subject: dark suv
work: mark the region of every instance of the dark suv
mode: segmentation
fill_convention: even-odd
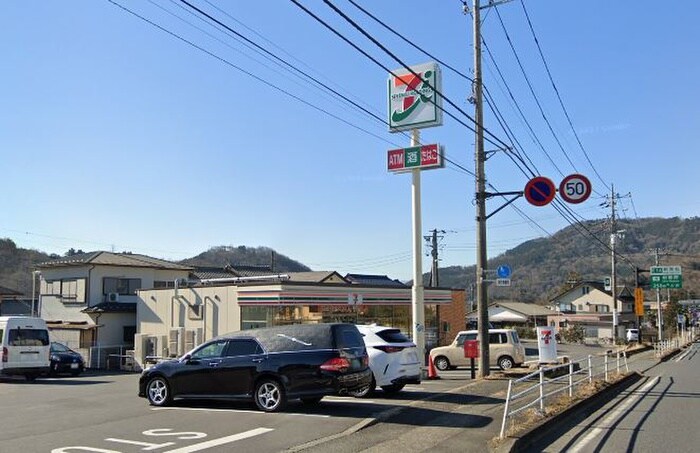
[[[178,359],[160,363],[142,373],[139,383],[139,396],[147,398],[151,405],[162,406],[170,404],[174,398],[253,400],[260,410],[269,412],[282,410],[289,399],[299,399],[306,404],[316,404],[326,395],[347,393],[370,385],[372,373],[368,366],[368,357],[362,338],[354,324],[301,324],[240,331],[218,337],[205,343]]]

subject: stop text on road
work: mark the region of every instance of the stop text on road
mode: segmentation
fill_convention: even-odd
[[[573,174],[564,178],[561,182],[559,188],[559,193],[563,200],[569,203],[576,204],[581,203],[590,197],[592,189],[590,181],[586,176],[579,174]]]

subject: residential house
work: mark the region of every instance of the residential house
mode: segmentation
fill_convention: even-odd
[[[22,293],[2,286],[0,286],[0,316],[36,316],[35,302],[30,298],[23,297]]]
[[[553,311],[537,304],[509,301],[499,301],[488,304],[488,318],[490,323],[495,327],[517,326],[530,327],[544,326],[548,325],[547,318]],[[478,313],[476,310],[467,314],[467,320],[470,325],[476,326],[478,319]]]
[[[186,279],[193,268],[139,254],[98,251],[73,255],[42,263],[36,266],[40,273],[39,314],[47,322],[53,339],[63,342],[75,349],[82,349],[96,346],[132,348],[137,325],[136,318],[137,290],[148,288],[172,288],[176,279]]]
[[[554,311],[548,318],[548,324],[560,330],[573,325],[579,325],[585,329],[585,336],[589,338],[613,338],[613,312],[617,309],[617,337],[624,336],[625,329],[634,325],[636,321],[634,310],[634,297],[633,290],[625,286],[618,288],[616,304],[613,302],[612,291],[605,288],[604,284],[599,282],[584,281],[561,293],[550,300],[550,306]]]

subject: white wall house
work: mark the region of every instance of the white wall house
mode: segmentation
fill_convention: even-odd
[[[598,282],[582,282],[550,300],[551,306],[556,313],[549,316],[548,321],[550,325],[555,327],[559,330],[575,324],[584,327],[586,337],[593,338],[613,338],[613,313],[616,308],[611,291],[605,289],[603,284]],[[634,296],[628,287],[622,287],[617,290],[618,326],[618,336],[628,327],[632,327],[636,320],[634,312]]]
[[[137,290],[149,288],[166,288],[174,286],[175,279],[186,279],[193,268],[146,256],[128,253],[97,252],[69,256],[40,264],[36,267],[40,272],[39,314],[47,321],[53,340],[67,343],[70,347],[82,349],[97,346],[114,346],[133,347],[137,323],[136,318]]]

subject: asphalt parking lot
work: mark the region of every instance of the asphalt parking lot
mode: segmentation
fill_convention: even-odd
[[[471,437],[486,442],[499,424],[507,380],[495,379],[485,384],[471,380],[468,367],[439,373],[441,379],[425,381],[419,385],[409,386],[397,396],[386,397],[379,391],[371,398],[327,397],[315,408],[292,402],[285,412],[268,414],[257,411],[251,402],[229,403],[208,401],[179,403],[167,408],[153,408],[137,395],[138,373],[88,373],[77,377],[40,379],[32,383],[20,379],[0,379],[0,395],[3,405],[2,429],[0,433],[0,451],[70,453],[84,451],[123,453],[146,451],[170,452],[227,451],[234,449],[253,449],[257,452],[297,451],[302,447],[308,451],[321,451],[329,446],[318,442],[373,424],[378,420],[384,422],[363,431],[363,438],[376,440],[411,428],[470,428]],[[577,357],[604,352],[603,346],[559,345],[559,353]],[[525,342],[527,358],[537,358],[536,342]],[[416,442],[429,440],[417,434]]]

